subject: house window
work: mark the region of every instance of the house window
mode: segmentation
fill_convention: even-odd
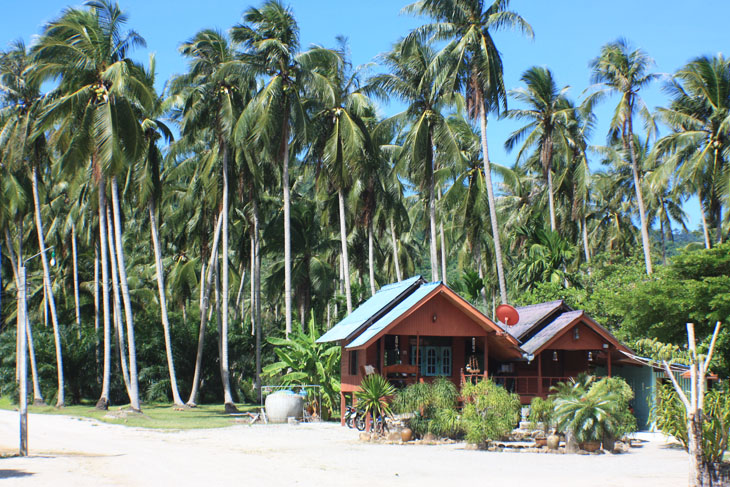
[[[359,375],[358,374],[357,351],[358,350],[353,350],[355,351],[350,351],[349,356],[349,374],[353,376]]]
[[[452,351],[450,346],[422,346],[419,351],[419,367],[421,376],[452,376]],[[411,365],[416,365],[416,348],[413,344],[410,351],[410,361]]]

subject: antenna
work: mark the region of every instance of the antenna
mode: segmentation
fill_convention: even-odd
[[[512,326],[516,325],[519,321],[519,314],[516,309],[512,306],[507,304],[500,304],[496,309],[495,313],[498,320],[508,326]]]

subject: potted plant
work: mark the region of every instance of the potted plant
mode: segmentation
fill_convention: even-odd
[[[606,434],[614,434],[617,429],[615,414],[618,403],[618,396],[613,393],[587,393],[579,397],[557,398],[555,410],[556,420],[559,428],[567,433],[572,433],[580,445],[581,449],[588,451],[595,451],[600,448],[602,438]]]
[[[530,428],[535,429],[542,428],[542,434],[535,438],[536,445],[541,447],[546,445],[548,435],[552,426],[554,411],[554,404],[552,399],[543,399],[539,397],[536,397],[531,400],[529,417],[530,423]]]

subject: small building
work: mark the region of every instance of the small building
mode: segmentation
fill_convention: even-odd
[[[518,308],[519,321],[511,326],[492,320],[440,281],[428,283],[419,276],[384,287],[321,337],[318,342],[339,342],[342,348],[341,373],[341,400],[343,415],[347,396],[352,396],[367,373],[378,372],[399,387],[419,381],[429,381],[437,377],[447,377],[457,385],[477,377],[487,377],[519,395],[523,404],[529,404],[533,397],[546,397],[555,383],[568,380],[583,372],[608,376],[615,375],[639,376],[627,372],[644,366],[632,358],[632,352],[607,330],[580,310],[573,310],[561,300]],[[641,424],[645,424],[647,418],[638,418]]]

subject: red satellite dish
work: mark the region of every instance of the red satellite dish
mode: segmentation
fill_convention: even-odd
[[[519,322],[519,314],[516,309],[512,306],[507,304],[500,304],[496,309],[496,316],[499,321],[509,326],[513,326]]]

